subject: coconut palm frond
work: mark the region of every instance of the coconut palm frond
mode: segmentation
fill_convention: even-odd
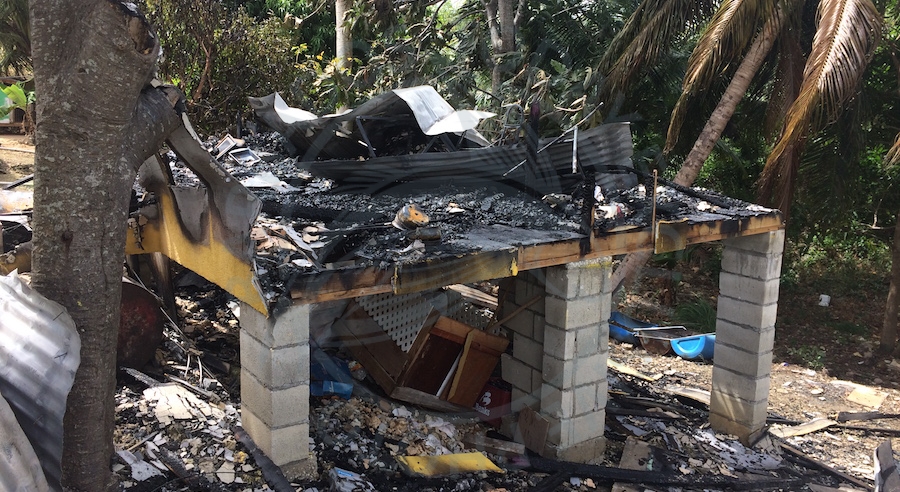
[[[665,0],[642,0],[636,9],[625,22],[621,30],[615,35],[598,64],[598,70],[602,73],[606,73],[614,66],[616,61],[621,54],[632,40],[636,37],[644,23],[644,17],[648,15],[647,13],[655,11],[659,9],[661,4]]]
[[[783,125],[785,116],[791,104],[796,98],[802,81],[803,53],[798,37],[794,35],[780,35],[778,46],[778,66],[773,75],[772,81],[773,85],[767,102],[764,129],[767,139],[776,136],[778,131]],[[788,23],[785,30],[791,30],[792,26]],[[800,29],[793,28],[793,33]]]
[[[812,48],[804,69],[804,76],[798,96],[788,111],[781,137],[768,158],[761,177],[760,188],[764,195],[787,207],[793,188],[793,181],[784,177],[796,175],[796,170],[785,169],[785,165],[796,166],[796,160],[782,158],[789,150],[800,148],[809,134],[820,130],[837,119],[846,103],[857,91],[860,80],[881,36],[882,21],[879,13],[870,0],[822,0],[817,15],[817,29]]]
[[[671,115],[665,151],[669,152],[677,142],[686,115],[692,109],[694,98],[699,94],[707,91],[716,79],[745,54],[748,47],[767,16],[775,12],[773,0],[724,0],[714,15],[700,39],[689,60],[682,87],[682,93]]]
[[[895,141],[887,153],[885,157],[885,162],[889,165],[896,165],[900,160],[900,133],[895,137]]]
[[[599,65],[601,73],[606,74],[605,85],[605,93],[611,94],[622,90],[632,84],[636,76],[657,60],[675,38],[684,35],[685,27],[696,24],[698,19],[712,11],[712,2],[692,0],[645,0],[612,42]]]
[[[29,71],[31,66],[31,53],[28,8],[28,0],[5,0],[0,3],[0,73],[5,73],[10,69],[20,74]]]

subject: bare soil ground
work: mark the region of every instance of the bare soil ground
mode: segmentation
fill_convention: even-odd
[[[816,418],[835,418],[839,412],[880,412],[890,414],[900,413],[900,362],[888,356],[879,356],[876,352],[889,280],[889,264],[881,271],[838,272],[826,269],[809,268],[799,280],[783,279],[780,294],[769,398],[769,416],[804,422]],[[674,283],[663,276],[645,278],[620,301],[619,308],[626,314],[664,324],[678,324],[673,301],[689,302],[699,297],[715,306],[718,289],[718,246],[706,245],[696,250],[674,268],[682,277],[681,282]],[[834,428],[787,440],[811,456],[859,478],[870,478],[873,471],[872,453],[876,446],[893,435],[896,450],[900,421],[887,419],[865,422],[848,422],[872,428],[886,428],[888,433]],[[712,365],[682,360],[674,356],[654,356],[638,348],[630,349],[612,343],[612,357],[647,372],[686,374],[692,387],[710,388]],[[823,293],[831,297],[829,306],[820,306],[820,297]]]
[[[5,133],[3,129],[0,129],[0,182],[10,182],[33,173],[34,151],[34,147],[30,137],[15,133]]]

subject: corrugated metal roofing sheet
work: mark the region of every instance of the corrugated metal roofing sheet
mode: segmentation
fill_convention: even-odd
[[[41,465],[32,447],[5,398],[0,395],[0,490],[9,491],[44,491],[49,490]]]
[[[5,397],[40,461],[48,483],[52,489],[60,489],[63,422],[67,397],[73,383],[75,372],[80,362],[80,340],[73,321],[62,306],[45,298],[27,285],[14,273],[0,277],[0,392]]]

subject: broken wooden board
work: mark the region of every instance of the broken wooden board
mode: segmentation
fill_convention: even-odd
[[[630,436],[626,440],[619,464],[620,469],[632,470],[653,471],[651,458],[652,452],[649,444]],[[645,489],[636,485],[616,482],[612,485],[611,492],[643,492]]]
[[[830,419],[820,418],[816,418],[799,425],[781,427],[769,430],[769,433],[780,438],[784,438],[805,435],[819,431],[838,424],[836,421]]]
[[[489,294],[463,284],[455,284],[447,286],[447,289],[458,293],[466,300],[473,304],[496,310],[498,305],[498,301],[497,296]]]
[[[440,315],[432,327],[420,333],[409,354],[409,361],[398,382],[399,386],[407,386],[440,397],[439,393],[444,382],[451,373],[456,362],[463,350],[466,336],[473,328]]]
[[[481,392],[497,364],[501,355],[506,349],[509,344],[509,339],[473,329],[467,334],[459,366],[456,371],[448,396],[447,400],[465,407],[473,407]]]
[[[670,385],[665,388],[666,391],[675,395],[684,397],[702,404],[709,406],[711,399],[711,395],[709,391],[675,385]]]
[[[526,406],[519,412],[517,430],[517,441],[520,439],[527,448],[539,454],[543,453],[549,429],[549,422],[530,407]]]
[[[621,374],[629,375],[643,380],[652,382],[661,379],[663,374],[647,375],[630,367],[616,361],[612,359],[608,359],[607,364],[609,368]]]
[[[496,455],[505,456],[518,456],[525,455],[526,449],[524,444],[492,438],[481,435],[468,435],[462,441],[466,446],[480,451]]]
[[[887,414],[875,411],[871,412],[839,412],[836,418],[837,422],[864,421],[882,419],[895,419],[900,418],[900,414]]]
[[[440,399],[438,397],[409,387],[397,386],[389,394],[390,398],[398,400],[438,411],[450,413],[464,413],[471,410]]]

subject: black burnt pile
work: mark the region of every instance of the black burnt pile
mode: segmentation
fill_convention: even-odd
[[[683,187],[640,172],[629,165],[616,164],[621,157],[601,156],[593,166],[572,175],[582,183],[565,192],[541,190],[537,181],[516,175],[528,162],[499,179],[480,179],[460,169],[458,176],[439,175],[429,177],[422,169],[410,173],[415,179],[397,179],[396,173],[363,182],[337,181],[309,173],[309,163],[289,155],[284,137],[273,132],[258,133],[236,140],[229,135],[217,141],[210,139],[204,145],[231,175],[252,191],[263,204],[253,235],[256,247],[257,274],[269,300],[288,289],[296,275],[344,267],[377,266],[416,261],[428,257],[465,254],[478,247],[465,239],[474,228],[496,225],[528,230],[600,235],[644,228],[658,221],[702,222],[772,213],[766,209],[706,190]],[[172,152],[167,154],[174,181],[183,186],[197,186],[200,181]],[[368,159],[342,161],[342,166],[365,170],[372,162]],[[612,147],[618,153],[625,153],[631,146],[623,144]],[[403,217],[412,209],[417,217],[411,222]],[[605,136],[600,142],[624,140]],[[610,135],[627,134],[621,127]]]

